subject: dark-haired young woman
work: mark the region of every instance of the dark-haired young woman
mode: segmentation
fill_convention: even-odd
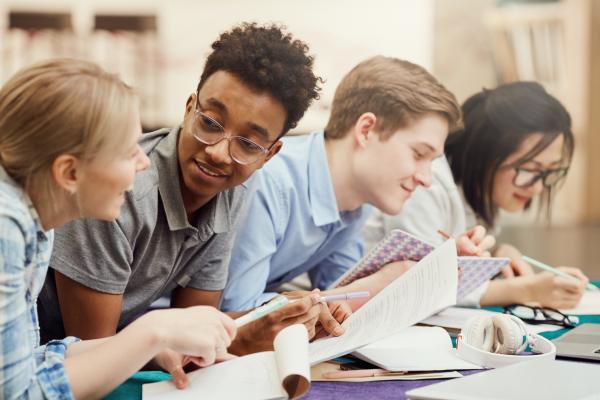
[[[573,153],[574,143],[570,117],[563,105],[540,85],[533,82],[518,82],[500,86],[492,90],[484,90],[470,97],[463,105],[464,129],[449,136],[445,146],[445,157],[433,162],[431,188],[417,190],[398,216],[393,217],[378,213],[373,216],[365,228],[365,239],[368,245],[377,241],[392,229],[403,229],[435,244],[444,240],[437,232],[440,228],[458,238],[468,229],[480,223],[492,232],[497,231],[498,210],[515,213],[525,210],[535,201],[541,208],[549,212],[554,192],[567,174]],[[484,285],[469,297],[467,303],[485,306],[535,302],[547,307],[568,308],[577,306],[588,280],[577,268],[561,267],[565,272],[577,277],[579,281],[565,279],[548,272],[535,274],[517,249],[509,245],[499,245],[492,252],[493,256],[511,257],[511,268],[503,272],[512,279],[495,280]]]

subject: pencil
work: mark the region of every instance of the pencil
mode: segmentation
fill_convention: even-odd
[[[332,371],[323,373],[322,377],[326,379],[361,378],[383,376],[398,375],[403,375],[407,373],[404,371],[390,371],[382,369],[358,369],[360,370],[338,371]]]
[[[564,278],[579,281],[579,279],[562,271],[527,256],[522,256],[522,259],[528,263],[543,270],[553,273]],[[590,283],[586,285],[587,290],[596,291],[600,289]]]
[[[438,229],[437,231],[440,235],[446,239],[451,239],[452,237],[448,233],[441,229]]]

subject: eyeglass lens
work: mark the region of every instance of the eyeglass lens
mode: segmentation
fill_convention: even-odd
[[[515,185],[521,187],[525,187],[530,186],[534,184],[540,179],[542,179],[544,186],[549,187],[554,185],[558,183],[566,174],[566,169],[558,169],[542,171],[535,171],[519,168],[517,168],[517,174],[514,181]]]
[[[194,127],[194,136],[203,143],[209,145],[213,145],[219,142],[225,138],[230,141],[229,151],[232,158],[240,164],[249,164],[258,160],[266,151],[262,146],[247,138],[239,136],[225,137],[225,129],[216,120],[201,112],[197,111],[197,122]]]

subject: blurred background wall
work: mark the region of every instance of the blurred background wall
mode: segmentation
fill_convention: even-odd
[[[600,112],[600,0],[525,1],[511,0],[308,0],[300,2],[288,0],[223,1],[93,0],[70,1],[66,0],[0,0],[0,84],[20,68],[38,60],[55,56],[69,56],[93,60],[110,70],[117,72],[141,93],[143,126],[146,130],[175,125],[182,119],[186,99],[194,90],[211,43],[222,33],[241,21],[276,22],[285,24],[294,35],[308,43],[314,56],[317,74],[326,79],[320,101],[313,105],[297,128],[295,133],[303,133],[324,127],[335,87],[343,75],[358,62],[372,55],[381,54],[407,59],[428,68],[462,101],[479,90],[515,80],[537,80],[565,103],[573,118],[577,143],[573,166],[554,206],[551,227],[533,212],[525,216],[503,215],[502,238],[551,263],[581,266],[600,279],[600,227]]]

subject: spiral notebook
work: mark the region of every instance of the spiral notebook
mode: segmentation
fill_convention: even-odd
[[[363,278],[376,272],[388,263],[409,260],[418,262],[433,250],[435,246],[402,230],[393,230],[380,242],[354,267],[348,271],[332,284],[331,288],[345,286],[357,279]],[[457,301],[461,300],[485,282],[495,276],[504,267],[510,264],[510,259],[493,257],[464,257],[458,257],[459,278],[457,294]]]

